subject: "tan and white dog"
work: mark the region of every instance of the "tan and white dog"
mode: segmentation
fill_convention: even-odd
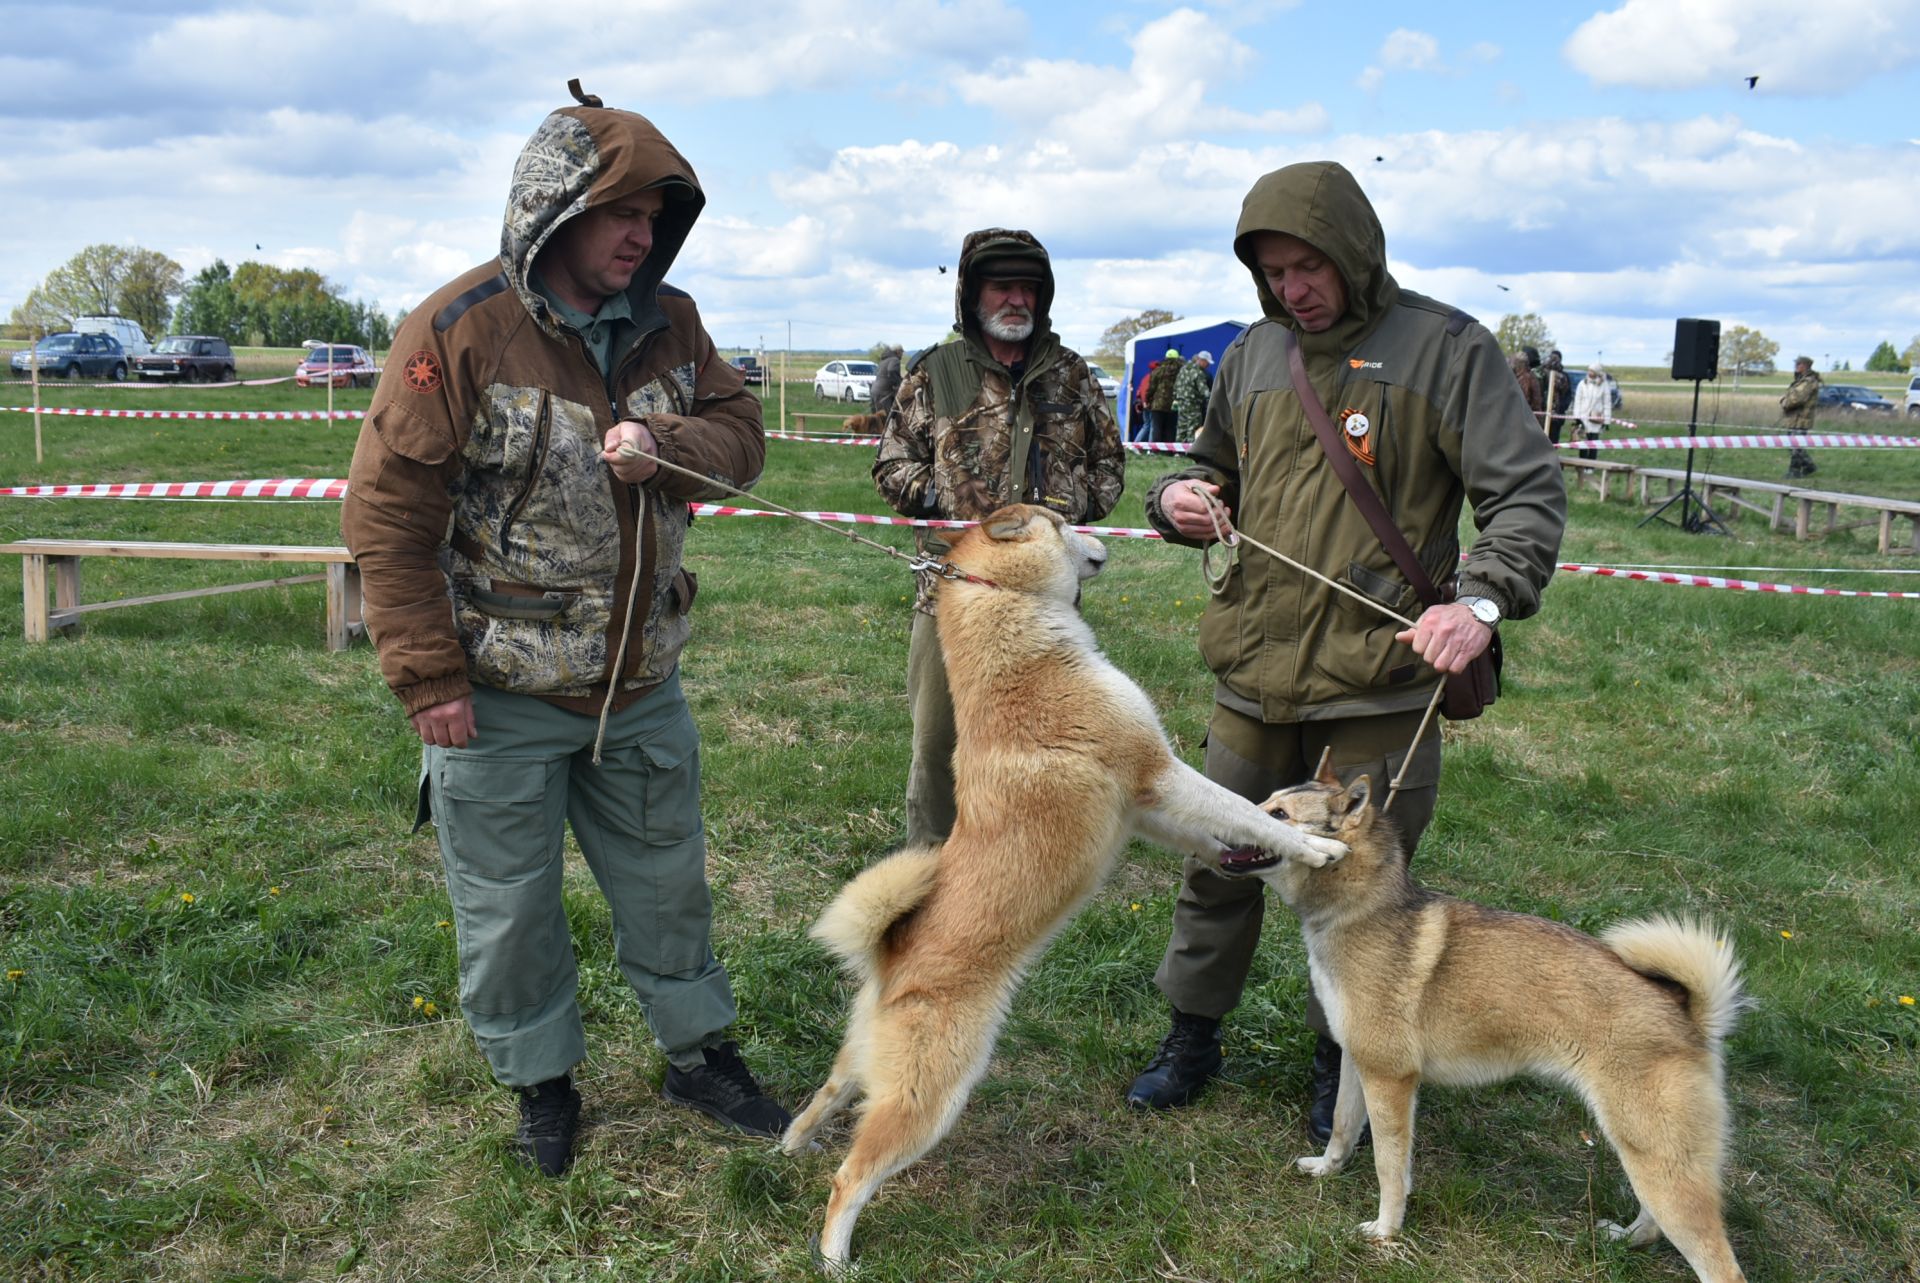
[[[855,1220],[881,1183],[923,1155],[949,1131],[987,1064],[1013,994],[1030,962],[1103,879],[1120,849],[1136,834],[1178,853],[1217,860],[1224,849],[1254,849],[1319,866],[1345,853],[1338,840],[1310,838],[1207,779],[1174,757],[1148,697],[1101,654],[1076,606],[1081,582],[1099,572],[1106,549],[1044,508],[1017,505],[998,510],[955,542],[948,561],[971,577],[942,582],[937,614],[956,718],[956,823],[943,845],[895,852],[850,881],[812,930],[862,983],[831,1075],[785,1134],[785,1151],[799,1153],[834,1114],[863,1091],[866,1097],[846,1158],[834,1176],[819,1252],[828,1269],[846,1264]]]
[[[1599,939],[1539,917],[1503,911],[1432,892],[1412,881],[1397,830],[1374,811],[1368,777],[1344,788],[1323,757],[1314,782],[1277,792],[1263,806],[1305,830],[1344,841],[1350,850],[1337,866],[1314,870],[1235,852],[1221,862],[1227,872],[1251,871],[1267,881],[1300,918],[1313,982],[1344,1055],[1331,1136],[1324,1155],[1299,1159],[1299,1169],[1315,1176],[1335,1175],[1351,1157],[1370,1115],[1380,1199],[1377,1219],[1359,1227],[1371,1238],[1390,1239],[1402,1225],[1412,1181],[1411,1152],[1416,1096],[1420,1082],[1480,1086],[1527,1072],[1570,1085],[1582,1096],[1620,1158],[1641,1208],[1630,1226],[1604,1225],[1613,1236],[1646,1245],[1665,1233],[1706,1283],[1733,1283],[1744,1278],[1725,1232],[1720,1198],[1727,1123],[1721,1045],[1744,1006],[1738,964],[1724,940],[1704,924],[1658,916],[1616,924]]]

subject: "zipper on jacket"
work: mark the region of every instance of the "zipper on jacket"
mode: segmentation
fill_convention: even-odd
[[[499,541],[500,549],[504,553],[512,527],[528,500],[540,474],[549,445],[551,428],[551,393],[543,388],[538,405],[533,446],[530,454],[526,482],[509,505],[502,524]]]

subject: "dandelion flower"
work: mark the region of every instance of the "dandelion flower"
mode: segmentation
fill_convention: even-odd
[[[449,920],[442,919],[435,924],[437,928],[443,929],[447,929],[451,928],[452,924]]]
[[[179,898],[182,903],[188,905],[195,903],[196,898],[194,894],[190,892],[184,892],[180,894]]]
[[[23,969],[15,968],[11,968],[6,971],[6,979],[11,982],[17,982],[24,978],[25,973]]]
[[[423,1009],[424,1014],[429,1017],[435,1017],[439,1014],[435,1003],[429,1001],[424,1004]]]
[[[421,995],[415,995],[412,1000],[412,1007],[417,1010],[423,1008],[427,1001]]]
[[[1790,930],[1783,930],[1780,931],[1781,938],[1789,940],[1793,938],[1793,932]]]
[[[268,888],[267,894],[271,897],[277,897],[281,894],[282,890],[281,886],[275,885]]]
[[[1135,912],[1139,912],[1143,906],[1138,902],[1132,902],[1130,905],[1130,911]]]
[[[1912,995],[1899,995],[1898,1001],[1900,1005],[1910,1007],[1914,1006],[1916,1001]]]

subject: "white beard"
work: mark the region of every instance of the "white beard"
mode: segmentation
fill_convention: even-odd
[[[978,315],[983,331],[991,338],[1004,342],[1023,342],[1033,334],[1035,325],[1032,315],[1017,309],[1008,308],[995,315],[988,315],[983,308]]]

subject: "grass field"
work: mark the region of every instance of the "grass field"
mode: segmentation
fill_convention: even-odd
[[[658,1100],[663,1065],[613,963],[605,907],[576,859],[569,888],[592,1052],[580,1069],[589,1123],[579,1164],[559,1183],[526,1176],[509,1159],[512,1097],[492,1083],[455,1010],[456,962],[432,833],[409,833],[418,751],[365,646],[328,654],[316,585],[167,603],[90,616],[84,636],[24,647],[17,592],[0,591],[0,871],[0,1277],[28,1280],[728,1280],[801,1278],[844,1132],[797,1163]],[[1487,718],[1447,729],[1447,780],[1416,870],[1439,888],[1593,929],[1632,912],[1694,910],[1725,922],[1759,1004],[1729,1042],[1731,1235],[1753,1280],[1920,1280],[1920,1008],[1920,840],[1920,602],[1749,594],[1562,576],[1537,619],[1507,625],[1508,691]],[[1406,1241],[1382,1251],[1356,1237],[1377,1196],[1369,1162],[1328,1184],[1297,1177],[1309,1038],[1298,1018],[1305,976],[1297,929],[1276,904],[1246,1001],[1229,1021],[1226,1080],[1191,1110],[1142,1119],[1120,1097],[1165,1027],[1151,975],[1165,943],[1178,864],[1138,845],[1034,970],[989,1072],[949,1140],[880,1193],[854,1241],[863,1280],[1681,1280],[1691,1276],[1670,1247],[1635,1252],[1603,1241],[1593,1222],[1633,1212],[1617,1163],[1567,1094],[1536,1084],[1424,1092]],[[702,733],[718,942],[743,1010],[738,1033],[772,1091],[796,1106],[822,1078],[837,1043],[847,989],[804,929],[840,884],[898,838],[908,726],[903,689],[910,584],[892,561],[793,522],[708,519],[689,538],[703,592],[684,675]],[[47,419],[47,462],[34,464],[30,419],[0,415],[0,483],[345,476],[354,425]],[[1153,695],[1181,752],[1197,763],[1211,685],[1193,650],[1203,586],[1191,552],[1119,539],[1084,608],[1110,655]],[[1566,560],[1785,568],[1756,578],[1871,588],[1920,588],[1858,538],[1803,545],[1743,521],[1732,540],[1687,536],[1587,492],[1573,497]],[[0,500],[0,535],[337,542],[338,505]],[[761,495],[799,507],[876,511],[865,450],[774,441]],[[71,404],[310,409],[316,395],[284,386],[213,393],[55,390]],[[90,594],[127,596],[252,575],[219,565],[99,561],[86,567]],[[1920,457],[1825,451],[1821,473],[1920,496]],[[1142,525],[1139,497],[1171,461],[1135,458],[1115,525]],[[1781,469],[1781,452],[1722,453],[1715,470]]]

